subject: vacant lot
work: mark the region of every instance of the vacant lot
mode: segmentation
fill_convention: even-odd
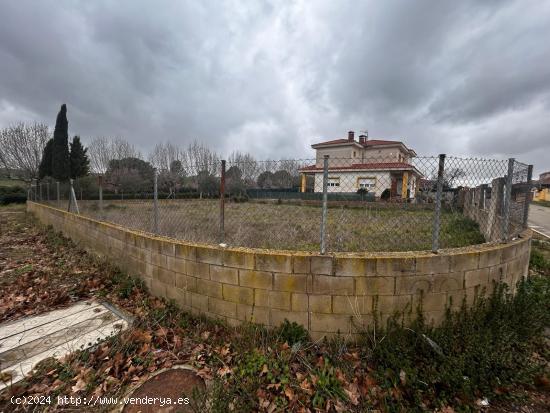
[[[327,251],[401,251],[430,249],[434,214],[432,210],[408,204],[395,205],[366,203],[362,205],[346,206],[338,205],[329,208],[327,223]],[[310,206],[272,202],[249,202],[241,203],[227,202],[225,206],[224,242],[232,246],[319,251],[321,208],[317,205]],[[219,200],[184,200],[168,201],[159,201],[159,231],[163,235],[184,240],[211,243],[220,243],[220,213]],[[103,211],[99,210],[98,201],[79,201],[80,213],[140,230],[153,231],[153,204],[151,200],[137,201],[105,201]],[[440,246],[444,248],[464,246],[484,242],[476,224],[458,212],[447,211],[442,214],[441,241]]]

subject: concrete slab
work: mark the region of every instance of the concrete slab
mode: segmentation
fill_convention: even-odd
[[[0,390],[23,379],[40,361],[50,357],[60,358],[77,350],[87,348],[110,336],[118,333],[128,327],[127,321],[107,306],[93,301],[82,301],[70,307],[0,325],[0,367],[2,377],[9,377],[8,382],[0,382]]]

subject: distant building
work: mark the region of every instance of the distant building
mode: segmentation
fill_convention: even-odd
[[[367,135],[360,135],[358,140],[355,140],[354,132],[350,131],[347,138],[332,140],[318,143],[311,145],[316,151],[316,164],[304,167],[299,170],[302,175],[301,191],[306,192],[306,176],[311,174],[314,178],[314,192],[322,192],[323,182],[323,170],[324,156],[328,154],[328,181],[327,192],[334,192],[347,193],[356,192],[362,188],[379,198],[386,189],[390,197],[406,199],[414,198],[417,190],[417,183],[421,176],[420,172],[410,163],[412,157],[416,156],[415,152],[400,141],[391,140],[369,139]]]
[[[548,185],[550,185],[550,171],[542,173],[539,176],[539,184]]]

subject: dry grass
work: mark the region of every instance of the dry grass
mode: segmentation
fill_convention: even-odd
[[[366,203],[362,206],[336,206],[329,208],[327,224],[327,250],[332,251],[401,251],[430,249],[433,220],[433,210],[419,209],[407,204],[392,209],[380,204]],[[319,250],[321,207],[271,203],[248,202],[244,203],[225,202],[225,244],[236,246],[314,251]],[[166,201],[160,201],[159,228],[162,235],[184,240],[209,243],[220,243],[219,214],[219,200],[186,200]],[[80,201],[80,211],[85,215],[145,231],[153,231],[153,204],[151,200],[137,201],[105,201],[102,215],[96,201]],[[442,216],[442,227],[441,248],[464,246],[484,242],[476,224],[458,213],[445,212]]]

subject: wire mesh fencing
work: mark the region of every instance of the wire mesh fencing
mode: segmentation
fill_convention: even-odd
[[[531,185],[532,166],[513,160],[461,158],[443,155],[428,157],[416,156],[407,158],[392,153],[365,158],[320,156],[315,159],[265,161],[204,162],[191,168],[174,170],[138,170],[126,169],[101,176],[91,176],[61,183],[50,181],[34,183],[28,191],[31,199],[97,219],[139,230],[192,242],[222,244],[230,246],[327,252],[436,250],[490,242],[507,241],[517,236],[526,227]]]

